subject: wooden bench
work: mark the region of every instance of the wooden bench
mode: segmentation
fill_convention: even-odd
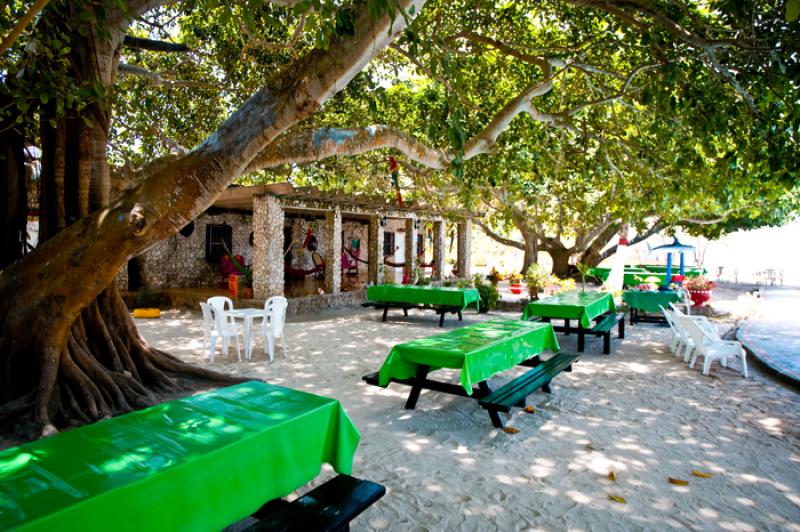
[[[611,331],[616,324],[618,328],[618,335],[620,339],[624,339],[624,325],[625,327],[624,313],[608,313],[603,316],[592,328],[579,331],[578,346],[578,351],[581,352],[584,350],[585,334],[603,337],[603,354],[610,355]]]
[[[282,499],[273,500],[267,503],[250,517],[226,528],[224,532],[251,532],[272,531],[276,532],[303,531],[348,531],[350,522],[385,494],[385,487],[379,484],[341,474],[317,487],[291,503]]]
[[[562,371],[571,371],[573,362],[578,359],[580,355],[560,353],[539,364],[532,369],[482,398],[479,401],[480,406],[488,411],[494,427],[502,428],[504,423],[497,412],[509,412],[512,406],[525,407],[525,399],[529,395],[540,388],[547,393],[551,393],[550,381]]]
[[[382,322],[386,322],[389,309],[395,308],[403,310],[404,316],[408,316],[408,309],[433,310],[440,315],[439,322],[439,327],[443,327],[444,317],[446,313],[457,314],[459,321],[463,321],[462,308],[458,307],[439,305],[421,305],[412,303],[373,301],[363,302],[361,306],[366,308],[373,307],[379,310],[383,310]]]

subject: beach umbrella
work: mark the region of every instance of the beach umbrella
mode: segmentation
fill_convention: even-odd
[[[672,257],[674,253],[679,253],[680,267],[680,274],[682,277],[685,273],[685,266],[684,253],[688,251],[692,251],[696,248],[693,246],[680,243],[677,237],[673,237],[673,243],[659,246],[649,249],[649,254],[660,253],[667,253],[667,269],[665,279],[665,286],[668,287],[671,281]]]

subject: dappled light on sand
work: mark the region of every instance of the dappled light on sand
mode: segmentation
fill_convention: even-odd
[[[199,313],[168,311],[161,320],[137,323],[147,340],[197,364],[339,399],[361,432],[362,442],[356,455],[353,473],[386,485],[388,494],[354,523],[354,529],[379,530],[537,529],[612,530],[718,529],[727,530],[800,529],[800,396],[759,377],[743,380],[737,370],[715,366],[708,377],[686,367],[665,348],[669,330],[648,324],[629,327],[624,341],[613,339],[613,355],[601,355],[601,341],[587,340],[586,351],[570,373],[562,373],[554,382],[552,397],[539,392],[527,398],[535,410],[534,414],[517,409],[505,421],[521,431],[512,436],[492,427],[484,411],[473,401],[424,390],[414,411],[402,409],[409,389],[395,385],[382,389],[363,383],[361,376],[378,370],[394,344],[443,332],[429,314],[412,310],[407,317],[397,316],[383,324],[375,312],[345,311],[318,316],[290,317],[286,327],[288,357],[279,352],[270,364],[258,340],[252,361],[241,362],[218,355],[211,365],[202,346],[202,328]],[[478,315],[467,313],[464,325],[500,316],[519,317],[511,314]],[[564,352],[576,351],[576,335],[558,337]],[[491,379],[496,387],[525,371],[514,369]],[[458,384],[459,372],[442,369],[435,377]],[[445,331],[459,326],[458,322],[445,320]],[[687,481],[686,485],[670,483],[669,478]]]

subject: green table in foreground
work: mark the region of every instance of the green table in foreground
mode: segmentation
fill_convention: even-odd
[[[480,298],[478,289],[434,286],[400,285],[375,285],[367,288],[367,296],[368,302],[364,306],[371,306],[383,310],[382,321],[386,321],[389,308],[402,308],[407,316],[407,308],[434,309],[440,316],[439,325],[442,327],[445,313],[453,313],[458,315],[459,320],[462,320],[462,311],[474,302],[476,310],[479,310]]]
[[[317,476],[323,463],[330,463],[337,472],[350,473],[360,435],[337,400],[254,381],[154,406],[0,452],[0,529],[41,530],[218,530],[251,514],[267,501],[283,497]]]
[[[682,301],[683,297],[682,293],[677,291],[632,290],[623,292],[623,301],[630,306],[630,323],[643,322],[667,323],[662,314],[662,308],[669,308],[669,303]],[[655,314],[655,316],[644,316],[638,315],[640,311]]]
[[[423,388],[461,396],[470,396],[479,399],[489,394],[491,390],[486,382],[492,376],[520,364],[532,366],[538,365],[538,355],[546,350],[559,352],[559,345],[551,324],[537,323],[514,320],[492,320],[456,329],[450,332],[395,345],[378,373],[365,376],[363,380],[384,387],[393,381],[412,385],[406,405],[407,409],[413,409]],[[443,368],[460,369],[460,385],[427,379],[428,373]]]

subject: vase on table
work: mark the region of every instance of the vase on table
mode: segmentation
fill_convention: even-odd
[[[711,299],[712,291],[710,290],[695,290],[689,289],[689,293],[694,307],[702,307],[707,302]]]
[[[512,283],[508,286],[512,294],[521,294],[522,292],[522,284],[518,283]]]

